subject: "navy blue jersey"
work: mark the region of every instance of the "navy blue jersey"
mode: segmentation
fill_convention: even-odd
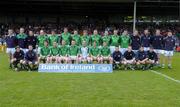
[[[37,38],[34,36],[28,36],[26,39],[26,47],[27,49],[29,45],[32,45],[33,47],[33,49],[35,49],[37,44]]]
[[[119,51],[114,51],[112,55],[114,61],[121,61],[122,59],[122,53]]]
[[[131,52],[127,51],[126,51],[123,56],[125,56],[123,57],[127,60],[133,60],[131,59],[135,58],[135,54],[132,50]]]
[[[139,60],[143,60],[147,58],[147,53],[144,51],[138,51],[137,54],[137,58],[135,59]]]
[[[175,46],[175,38],[172,36],[168,36],[164,38],[164,50],[171,51],[173,51]]]
[[[138,50],[140,48],[141,44],[141,38],[138,36],[133,36],[131,37],[132,43],[131,41],[132,50]]]
[[[35,52],[33,50],[29,51],[31,50],[27,51],[25,55],[25,59],[28,61],[33,61],[37,60],[37,56]]]
[[[141,37],[141,45],[144,47],[150,47],[151,43],[151,36],[149,35],[150,36],[144,35]]]
[[[157,55],[154,51],[150,52],[152,51],[147,51],[148,60],[149,59],[157,61],[158,60]]]
[[[15,58],[20,61],[21,60],[25,59],[24,58],[24,53],[21,49],[19,52],[15,51],[14,55],[13,53],[13,58]]]
[[[15,48],[16,46],[16,37],[14,36],[7,36],[5,39],[7,47],[8,48]]]
[[[18,45],[20,48],[25,48],[26,46],[26,41],[27,35],[25,34],[18,34],[16,37]]]
[[[154,49],[163,49],[163,40],[164,42],[163,36],[159,35],[156,35],[152,37],[152,45]]]

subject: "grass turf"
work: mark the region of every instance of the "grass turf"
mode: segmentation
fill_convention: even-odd
[[[115,71],[112,73],[107,74],[107,73],[96,74],[86,73],[75,73],[77,74],[69,73],[49,73],[27,72],[15,72],[9,69],[7,54],[0,53],[0,107],[122,107],[120,106],[127,107],[180,107],[180,84],[156,74],[148,71]],[[180,80],[180,61],[180,53],[176,53],[173,59],[173,69],[171,70],[167,69],[167,67],[164,69],[154,69],[157,71],[167,75],[175,79]]]

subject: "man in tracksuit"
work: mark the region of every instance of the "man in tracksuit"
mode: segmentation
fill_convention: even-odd
[[[153,66],[157,63],[158,59],[157,55],[154,50],[153,47],[150,47],[150,49],[147,53],[148,60],[146,61],[148,65],[148,68],[151,69],[152,69]]]
[[[112,55],[113,61],[113,67],[115,70],[118,66],[119,69],[119,66],[122,62],[122,56],[123,58],[122,54],[119,49],[119,48],[118,44],[115,48],[115,50]]]
[[[25,38],[26,43],[26,47],[25,47],[28,51],[28,46],[31,45],[33,46],[33,49],[36,49],[37,41],[37,39],[34,35],[33,31],[30,30],[28,35],[26,39]]]
[[[24,28],[20,28],[20,33],[16,36],[18,47],[19,45],[21,49],[25,52],[26,52],[26,40],[27,36],[24,32]]]
[[[123,56],[123,59],[122,64],[126,67],[124,67],[126,71],[129,67],[129,69],[134,70],[134,64],[136,63],[135,58],[135,54],[132,50],[132,47],[130,46],[128,46],[128,50],[126,51],[125,52]]]
[[[13,55],[11,62],[11,64],[13,64],[15,71],[18,71],[19,69],[18,64],[20,64],[20,68],[22,69],[22,65],[24,58],[24,53],[21,49],[20,51],[20,47],[18,46],[15,48],[16,50]]]
[[[159,64],[160,58],[160,56],[164,54],[163,45],[163,40],[164,42],[163,38],[165,38],[160,34],[160,30],[158,29],[157,29],[155,34],[152,38],[152,45],[154,49],[155,53],[156,52],[158,59],[157,64]],[[164,66],[164,64],[161,65]],[[161,62],[162,62],[162,61],[161,60]]]
[[[141,44],[144,48],[144,51],[148,51],[151,44],[151,35],[150,37],[149,32],[146,28],[146,30],[144,30],[144,34],[141,38]]]
[[[30,71],[36,68],[38,64],[37,58],[37,54],[36,53],[33,49],[32,45],[29,45],[28,48],[28,50],[25,55],[25,61],[23,63],[29,71]]]
[[[14,34],[12,29],[9,29],[8,32],[8,34],[5,38],[6,43],[7,47],[6,53],[10,54],[9,55],[9,57],[10,61],[11,61],[13,53],[15,52],[16,40],[15,34]],[[11,69],[11,65],[10,63],[10,67]]]
[[[144,46],[143,48],[142,45],[137,53],[136,61],[137,67],[141,69],[146,70],[146,64],[148,59],[147,56],[146,52],[144,50]]]
[[[132,49],[136,54],[139,49],[141,45],[141,39],[139,35],[137,30],[136,29],[131,37],[132,44],[131,42]]]
[[[164,50],[164,55],[167,59],[168,64],[168,68],[171,69],[172,68],[171,64],[172,62],[173,51],[175,46],[175,39],[172,35],[172,33],[170,30],[167,34],[167,36],[168,37],[164,38],[164,48],[165,52]],[[165,60],[164,61],[165,63]]]

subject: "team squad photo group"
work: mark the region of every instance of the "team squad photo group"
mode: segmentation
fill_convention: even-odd
[[[137,29],[131,34],[126,30],[125,30],[119,34],[118,30],[114,29],[111,35],[105,30],[103,35],[99,35],[98,31],[97,29],[93,30],[92,35],[89,35],[87,30],[83,30],[83,34],[81,35],[78,34],[78,30],[73,30],[72,34],[68,32],[68,28],[65,27],[63,33],[57,35],[55,30],[51,30],[51,34],[47,35],[44,30],[40,30],[39,36],[34,36],[33,30],[28,31],[28,34],[24,34],[25,30],[23,27],[19,29],[19,34],[16,35],[13,30],[14,29],[9,29],[7,34],[5,38],[7,48],[6,51],[9,55],[10,69],[14,69],[16,71],[26,70],[29,71],[37,71],[39,63],[53,64],[51,63],[60,64],[105,64],[113,64],[113,69],[117,69],[128,70],[126,69],[135,70],[135,69],[142,70],[153,69],[155,65],[157,67],[166,68],[165,63],[167,63],[167,68],[172,69],[171,60],[175,46],[175,39],[172,31],[167,31],[166,36],[161,36],[161,30],[157,29],[155,30],[153,35],[150,35],[149,30],[145,29],[142,34],[139,34]]]

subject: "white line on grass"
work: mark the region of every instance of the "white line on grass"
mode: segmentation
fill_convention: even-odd
[[[159,72],[153,70],[149,70],[154,73],[162,76],[166,78],[175,82],[180,83],[180,80],[177,80],[171,77]]]

